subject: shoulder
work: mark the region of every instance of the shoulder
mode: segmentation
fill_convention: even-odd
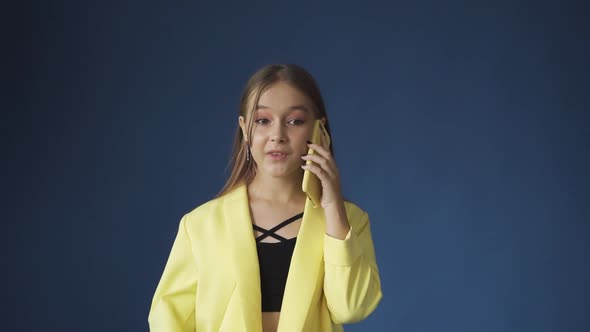
[[[191,209],[184,214],[185,223],[193,225],[201,220],[209,219],[211,215],[220,210],[224,197],[220,197],[218,198],[212,199],[201,204]]]
[[[235,189],[222,196],[211,199],[192,208],[185,213],[183,217],[185,224],[190,227],[201,226],[209,220],[216,220],[223,217],[223,209],[226,201],[239,198],[240,192]]]

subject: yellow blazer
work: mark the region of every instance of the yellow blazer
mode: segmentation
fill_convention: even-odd
[[[260,276],[254,232],[251,219],[246,186],[242,185],[225,195],[209,201],[188,212],[181,218],[178,231],[162,275],[153,298],[148,317],[150,331],[172,332],[179,331],[243,331],[262,332],[262,322]],[[346,211],[351,230],[343,241],[325,234],[325,217],[322,207],[314,208],[308,198],[305,205],[304,213],[291,261],[285,288],[278,328],[278,332],[297,331],[343,331],[342,324],[360,321],[374,311],[382,297],[381,284],[369,224],[368,214],[353,203],[345,201]]]

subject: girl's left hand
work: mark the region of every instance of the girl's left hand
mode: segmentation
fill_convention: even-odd
[[[315,154],[302,156],[302,159],[315,162],[309,165],[302,165],[303,170],[308,170],[317,175],[321,182],[322,187],[321,206],[325,209],[331,206],[336,206],[343,203],[343,198],[341,192],[340,179],[339,172],[335,163],[335,161],[330,151],[326,140],[321,134],[321,145],[313,144],[308,144],[308,147],[314,149]]]

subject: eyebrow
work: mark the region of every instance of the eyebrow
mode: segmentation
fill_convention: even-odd
[[[288,107],[288,110],[301,110],[309,113],[310,112],[309,108],[304,105],[295,105]],[[264,105],[258,104],[256,108],[256,110],[263,109],[270,109],[270,107]]]

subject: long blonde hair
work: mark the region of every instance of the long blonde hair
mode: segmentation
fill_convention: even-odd
[[[248,120],[248,142],[252,141],[252,130],[254,119],[254,113],[260,97],[269,87],[278,82],[286,82],[307,96],[313,103],[313,111],[316,119],[326,117],[325,127],[328,133],[331,137],[330,127],[323,99],[318,86],[315,80],[310,73],[300,66],[293,64],[271,64],[263,67],[257,71],[251,76],[243,90],[240,101],[239,114]],[[248,147],[244,140],[239,124],[238,123],[235,133],[234,141],[230,160],[225,170],[231,167],[231,172],[224,186],[215,198],[221,197],[234,189],[241,184],[249,184],[254,178],[256,174],[256,166],[254,161],[251,157],[249,162],[246,159],[246,152]],[[334,156],[333,147],[333,139],[331,139],[330,151]]]

